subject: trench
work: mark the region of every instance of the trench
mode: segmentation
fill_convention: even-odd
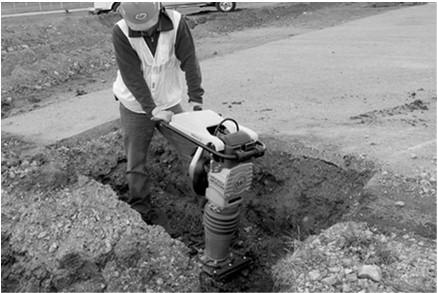
[[[201,281],[201,291],[247,291],[260,292],[274,291],[274,285],[270,271],[271,266],[288,252],[294,239],[302,240],[342,220],[354,203],[358,201],[364,186],[372,176],[372,170],[360,172],[344,169],[332,163],[321,159],[295,155],[282,151],[268,151],[263,157],[254,160],[254,178],[251,190],[246,195],[241,209],[240,226],[234,238],[232,247],[234,251],[250,256],[253,261],[249,267],[225,282]],[[180,240],[188,246],[192,257],[196,257],[203,248],[203,236],[202,215],[205,199],[194,194],[191,189],[188,176],[184,176],[184,169],[175,152],[165,144],[152,144],[151,155],[149,159],[153,206],[160,207],[165,211],[169,219],[172,237]],[[120,161],[110,173],[94,178],[109,185],[123,198],[128,190],[125,178],[125,161]]]
[[[201,291],[226,291],[231,292],[242,291],[262,292],[276,291],[270,269],[280,259],[290,252],[292,242],[297,239],[302,240],[344,219],[355,203],[363,198],[362,190],[373,174],[373,170],[356,171],[352,169],[346,169],[317,157],[307,157],[282,150],[281,144],[275,148],[268,145],[268,150],[264,156],[254,160],[254,178],[252,188],[245,196],[241,209],[240,224],[232,245],[232,250],[248,256],[253,260],[251,265],[225,282],[217,282],[201,279]],[[152,193],[152,205],[163,208],[169,218],[171,229],[171,237],[181,240],[189,249],[191,258],[197,258],[203,246],[203,234],[202,215],[205,199],[194,194],[184,168],[176,152],[163,138],[153,139],[150,149],[148,162]],[[128,190],[125,174],[126,164],[123,154],[120,134],[116,132],[86,146],[75,141],[75,145],[81,145],[81,149],[73,149],[68,153],[63,150],[59,158],[50,153],[57,160],[65,160],[66,172],[57,175],[74,180],[73,171],[83,174],[111,187],[121,197],[125,196]],[[13,291],[24,286],[30,291],[38,291],[42,288],[49,291],[56,291],[63,287],[61,283],[54,287],[52,275],[45,267],[43,263],[34,268],[26,268],[26,256],[10,247],[7,235],[2,233],[2,290]],[[90,267],[90,260],[84,261],[84,265],[91,276],[98,275],[100,265],[104,266],[106,262],[104,254],[103,259],[98,261]],[[67,276],[72,283],[76,282],[73,274]]]

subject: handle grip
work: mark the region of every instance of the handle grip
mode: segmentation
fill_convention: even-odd
[[[258,157],[263,155],[266,149],[265,145],[257,140],[256,144],[256,148],[249,151],[237,151],[235,155],[230,155],[221,153],[210,147],[200,142],[178,129],[169,124],[168,122],[160,121],[159,123],[159,127],[164,127],[170,130],[179,135],[185,139],[196,145],[200,147],[206,151],[220,158],[228,160],[239,161],[244,161],[252,157]]]

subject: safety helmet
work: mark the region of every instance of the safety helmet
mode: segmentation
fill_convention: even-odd
[[[155,25],[158,21],[161,4],[160,2],[121,2],[119,9],[119,11],[126,23],[132,30],[137,31],[144,31],[149,29]]]

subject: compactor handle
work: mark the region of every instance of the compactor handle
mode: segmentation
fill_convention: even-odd
[[[220,158],[228,160],[239,161],[244,161],[252,157],[258,157],[263,155],[266,149],[266,146],[257,140],[255,149],[248,151],[239,151],[233,155],[224,154],[217,151],[209,146],[202,143],[190,136],[178,129],[169,124],[168,122],[160,121],[160,126],[166,128],[183,137],[183,138],[200,147],[206,151]]]

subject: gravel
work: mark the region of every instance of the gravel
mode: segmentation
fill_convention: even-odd
[[[82,175],[78,183],[50,194],[29,193],[20,197],[7,191],[2,193],[2,244],[10,245],[14,250],[8,254],[15,260],[10,266],[2,267],[2,289],[6,291],[14,290],[25,291],[55,290],[60,291],[163,291],[190,291],[197,290],[199,269],[196,263],[189,258],[187,246],[171,237],[160,226],[147,226],[141,219],[139,215],[126,204],[118,200],[114,190]],[[9,287],[14,279],[21,280],[21,284],[15,287]],[[29,269],[30,264],[45,274],[36,275],[34,270]],[[2,265],[7,253],[2,249]],[[26,272],[23,277],[23,267]]]
[[[318,235],[311,236],[302,242],[294,241],[291,246],[296,249],[273,266],[273,274],[277,290],[287,292],[396,292],[400,291],[429,292],[436,292],[436,241],[428,239],[419,239],[420,237],[409,234],[405,237],[399,237],[395,234],[385,235],[363,223],[349,222],[344,222],[333,225]]]

